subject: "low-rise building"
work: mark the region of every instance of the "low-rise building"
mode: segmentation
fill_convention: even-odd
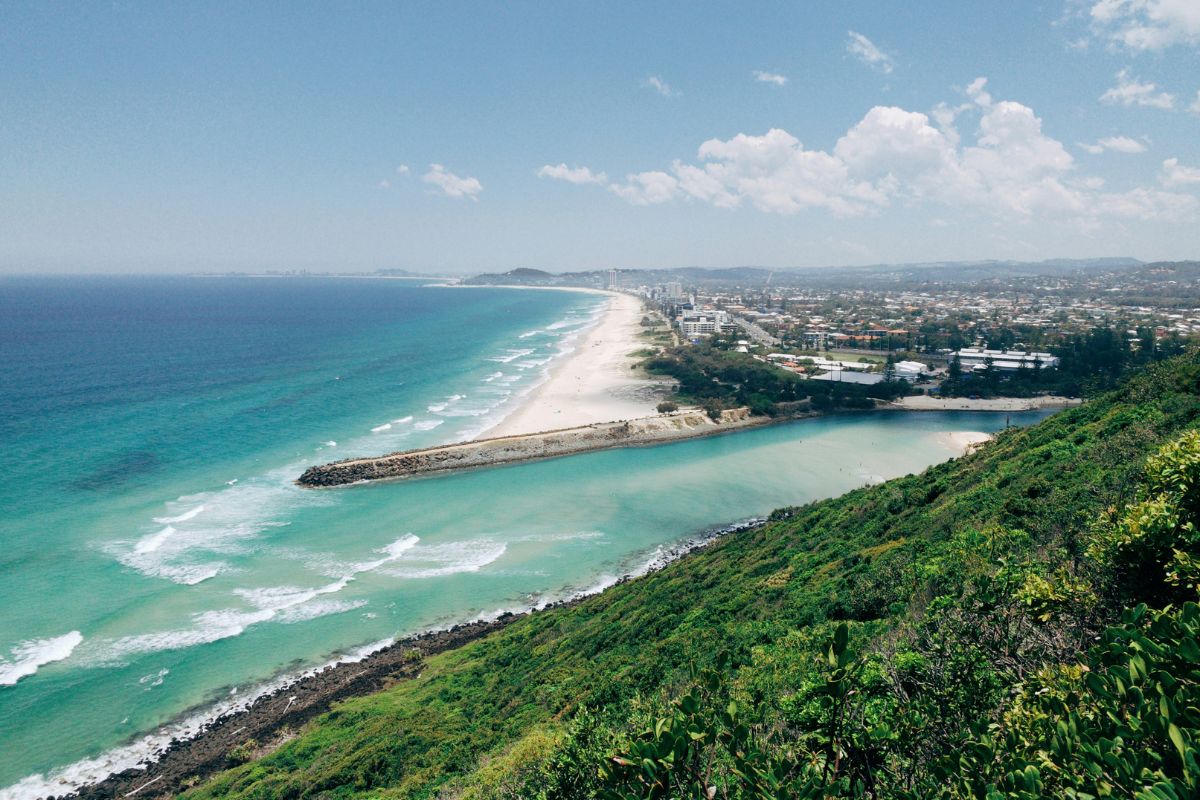
[[[735,330],[737,326],[725,312],[712,310],[706,311],[693,311],[685,311],[680,317],[679,324],[683,336],[688,339],[692,339],[711,335],[715,333]]]
[[[1049,353],[1041,352],[1028,352],[1017,350],[993,350],[980,347],[966,347],[952,353],[950,359],[957,358],[963,371],[982,371],[990,367],[1001,372],[1014,372],[1022,368],[1035,369],[1052,369],[1058,367],[1059,359]]]
[[[914,382],[923,375],[927,374],[931,371],[927,365],[919,362],[911,361],[901,361],[893,364],[892,369],[893,374],[896,379],[902,379],[910,382]]]

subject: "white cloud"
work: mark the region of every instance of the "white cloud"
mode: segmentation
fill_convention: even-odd
[[[405,175],[410,172],[410,168],[404,164],[400,164],[396,169],[396,173],[400,175]]]
[[[1200,115],[1200,89],[1197,92],[1196,98],[1192,104],[1190,105],[1188,110],[1192,113]]]
[[[558,165],[546,165],[540,168],[537,173],[538,177],[565,181],[577,185],[597,183],[602,184],[608,180],[604,172],[593,173],[588,167],[569,168],[564,162]]]
[[[651,75],[643,81],[643,86],[652,89],[662,96],[666,97],[677,96],[681,93],[675,90],[660,77]]]
[[[1174,106],[1174,96],[1170,93],[1157,91],[1157,84],[1142,82],[1131,76],[1127,67],[1116,74],[1117,85],[1107,90],[1099,99],[1103,102],[1123,105],[1127,107],[1136,106],[1152,107],[1170,111]]]
[[[986,108],[992,104],[992,97],[985,89],[988,79],[984,77],[980,77],[975,79],[972,83],[968,85],[965,91],[968,96],[973,102],[981,107]]]
[[[675,178],[665,172],[651,171],[627,176],[625,185],[611,184],[608,189],[634,205],[648,205],[665,203],[677,197],[679,184]]]
[[[386,179],[379,181],[378,186],[383,189],[390,189],[391,185],[390,181]]]
[[[1161,182],[1168,187],[1184,186],[1196,184],[1200,184],[1200,168],[1181,166],[1177,158],[1170,158],[1163,161],[1160,177]]]
[[[1099,154],[1109,151],[1130,154],[1135,154],[1145,152],[1147,148],[1143,143],[1126,136],[1104,137],[1093,144],[1079,143],[1080,148],[1091,154]]]
[[[1044,131],[1042,120],[1028,107],[1018,102],[986,100],[982,78],[967,89],[974,102],[953,108],[940,104],[931,119],[926,114],[892,106],[874,106],[828,150],[808,149],[788,131],[774,128],[761,135],[740,133],[728,139],[711,139],[701,144],[692,163],[675,159],[667,168],[636,173],[607,189],[637,206],[689,200],[731,210],[748,206],[767,213],[789,215],[820,208],[839,217],[882,214],[895,205],[964,210],[1007,221],[1056,221],[1095,231],[1105,219],[1195,219],[1200,208],[1196,197],[1164,189],[1190,183],[1199,172],[1164,162],[1163,189],[1150,187],[1106,193],[1102,178],[1081,174],[1067,147]],[[1095,145],[1120,152],[1132,152],[1143,145],[1130,138],[1113,136]],[[978,119],[974,129],[961,134],[956,126],[968,114]]]
[[[767,72],[759,70],[754,70],[753,75],[757,82],[771,83],[780,86],[784,86],[788,82],[788,78],[782,74]]]
[[[1200,44],[1200,4],[1194,0],[1097,0],[1091,7],[1089,13],[1095,31],[1112,42],[1134,51],[1159,50],[1176,44],[1193,45]]]
[[[468,198],[474,201],[478,201],[478,195],[484,190],[481,184],[475,177],[461,177],[445,169],[443,165],[436,163],[432,163],[428,172],[421,177],[422,181],[435,187],[447,196],[454,198]]]
[[[886,74],[890,74],[894,68],[894,61],[892,57],[878,48],[872,41],[865,36],[854,31],[848,31],[848,38],[846,46],[847,52],[854,56],[865,64]]]

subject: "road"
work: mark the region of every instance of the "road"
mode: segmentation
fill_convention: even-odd
[[[760,344],[774,347],[781,344],[781,340],[771,335],[759,326],[740,317],[732,316],[733,320],[756,342]]]

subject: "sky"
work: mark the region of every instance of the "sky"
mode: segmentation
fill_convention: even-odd
[[[454,274],[528,267],[559,271],[602,268],[751,265],[781,267],[964,260],[1123,256],[1165,261],[1200,257],[1200,0],[1062,0],[989,2],[587,3],[352,3],[10,2],[0,4],[0,273],[403,269]]]

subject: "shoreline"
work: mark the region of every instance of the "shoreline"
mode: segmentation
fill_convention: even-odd
[[[481,434],[488,438],[547,432],[553,430],[653,416],[668,384],[636,372],[637,357],[633,353],[647,346],[637,338],[644,309],[640,299],[628,294],[561,287],[510,287],[601,294],[609,297],[608,304],[572,351],[567,352],[550,365],[544,380],[534,386],[508,415]]]
[[[237,764],[228,757],[230,751],[252,739],[254,756],[264,755],[286,742],[297,728],[330,709],[336,702],[380,691],[395,682],[415,675],[423,657],[463,646],[526,615],[574,605],[618,585],[656,571],[730,534],[753,529],[766,521],[760,517],[719,527],[711,527],[650,551],[631,555],[624,563],[634,566],[619,577],[576,590],[566,585],[539,605],[500,609],[489,616],[409,633],[397,641],[387,640],[345,650],[311,667],[266,677],[235,704],[220,699],[185,710],[167,722],[93,758],[66,765],[58,773],[35,775],[19,796],[100,798],[111,800],[137,791],[136,798],[170,796],[186,787],[183,783],[193,776],[207,777]],[[957,458],[965,454],[961,447],[982,433],[953,431],[945,435]],[[21,789],[20,782],[9,789]]]
[[[974,411],[1013,412],[1048,409],[1062,409],[1082,405],[1083,399],[1057,396],[1038,396],[1027,398],[998,397],[994,398],[939,398],[926,395],[914,395],[897,399],[886,407],[893,410],[916,411],[952,411],[957,410]]]
[[[660,570],[732,534],[751,530],[768,522],[765,518],[752,518],[688,536],[668,548],[656,547],[641,564],[613,581],[577,591],[559,599],[525,609],[503,611],[496,616],[460,622],[447,627],[415,633],[356,657],[337,658],[289,678],[282,676],[263,681],[264,692],[235,709],[222,711],[218,703],[211,708],[211,717],[186,737],[173,737],[133,766],[88,783],[62,785],[60,794],[45,797],[109,800],[132,796],[147,798],[171,797],[190,787],[192,778],[206,779],[241,762],[230,758],[230,751],[247,745],[258,759],[288,742],[300,727],[332,709],[337,702],[382,691],[397,682],[418,677],[426,657],[463,647],[527,616],[573,607],[612,588]],[[159,728],[165,729],[198,715],[192,708]],[[48,786],[54,778],[44,778]]]

